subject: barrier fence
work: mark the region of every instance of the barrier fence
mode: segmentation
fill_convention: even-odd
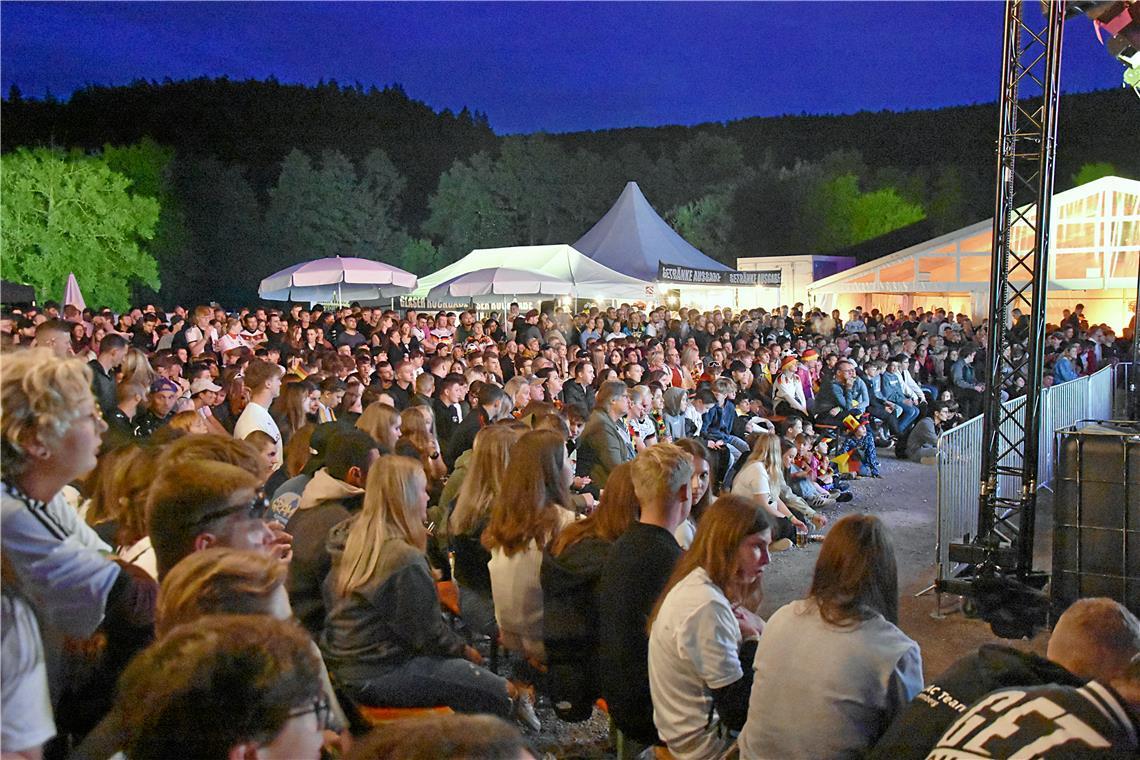
[[[982,451],[982,419],[979,415],[941,434],[938,441],[937,472],[937,532],[936,537],[937,577],[940,581],[952,577],[959,568],[951,566],[949,559],[950,543],[964,543],[972,539],[977,529]],[[1038,451],[1038,486],[1050,488],[1054,477],[1056,431],[1085,419],[1109,419],[1121,413],[1122,407],[1115,402],[1122,400],[1134,365],[1120,364],[1102,369],[1092,375],[1044,389],[1041,395],[1041,421]],[[1024,396],[1004,402],[1005,409],[1013,414],[1007,418],[1002,431],[1010,441],[1022,436],[1018,426],[1024,427]],[[1019,478],[1003,476],[998,481],[999,495],[1011,497],[1019,486]],[[1009,451],[1002,462],[1003,466],[1019,467],[1021,463],[1020,452]]]

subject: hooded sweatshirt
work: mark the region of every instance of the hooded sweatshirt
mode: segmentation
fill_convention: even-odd
[[[1033,686],[1053,683],[1065,686],[1082,686],[1084,681],[1057,664],[1035,654],[997,645],[984,645],[978,651],[959,660],[938,678],[929,683],[898,715],[867,757],[887,759],[926,758],[947,729],[973,704],[990,692],[1003,688]]]
[[[327,541],[330,529],[348,518],[362,506],[364,490],[332,477],[326,469],[319,469],[302,493],[298,507],[286,525],[286,529],[293,537],[293,558],[290,564],[287,589],[295,615],[302,624],[316,639],[324,627],[326,611],[322,595],[322,586],[332,564],[327,549]]]

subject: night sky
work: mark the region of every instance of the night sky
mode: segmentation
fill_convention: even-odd
[[[994,101],[998,90],[1002,2],[570,3],[34,3],[5,1],[0,8],[0,77],[5,94],[14,82],[29,97],[50,92],[61,98],[87,83],[124,84],[136,79],[211,77],[264,78],[311,84],[323,79],[368,85],[401,84],[409,95],[438,109],[467,107],[486,112],[496,133],[575,130],[640,125],[682,124],[791,113],[835,113],[884,109],[900,110]],[[1119,86],[1123,67],[1104,51],[1087,19],[1077,17],[1066,24],[1062,82],[1068,92]]]

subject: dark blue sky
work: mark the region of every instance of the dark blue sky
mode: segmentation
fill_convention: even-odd
[[[995,2],[596,3],[33,3],[5,1],[0,8],[0,76],[5,93],[14,82],[28,95],[66,96],[86,83],[121,84],[139,78],[218,76],[263,78],[272,75],[285,82],[315,83],[322,78],[367,85],[402,84],[410,96],[439,109],[467,106],[487,113],[496,132],[562,131],[638,125],[685,124],[761,115],[920,108],[996,100],[1003,3]],[[1086,18],[1067,23],[1062,81],[1069,92],[1119,86],[1122,67],[1103,50]]]

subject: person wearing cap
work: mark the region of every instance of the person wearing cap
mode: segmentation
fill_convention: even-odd
[[[136,437],[144,439],[148,438],[171,419],[176,402],[181,393],[181,388],[173,379],[158,376],[151,384],[147,402],[147,409],[136,423],[135,432]]]
[[[806,348],[800,353],[797,371],[809,409],[814,400],[816,383],[817,383],[820,366],[818,352],[813,348]]]
[[[284,454],[281,431],[269,412],[270,405],[280,392],[282,377],[285,371],[280,366],[263,360],[254,360],[245,369],[244,381],[251,398],[234,426],[234,439],[243,440],[253,431],[261,430],[271,437],[276,444],[278,465],[284,461]]]
[[[802,383],[797,371],[799,363],[794,355],[787,355],[781,359],[779,372],[773,382],[774,410],[777,414],[805,416],[809,414]]]
[[[212,409],[218,402],[218,395],[222,390],[221,386],[217,385],[211,378],[203,376],[195,379],[191,382],[190,393],[192,403],[197,414],[202,417],[211,433],[223,435],[230,435],[223,425],[214,417]]]

